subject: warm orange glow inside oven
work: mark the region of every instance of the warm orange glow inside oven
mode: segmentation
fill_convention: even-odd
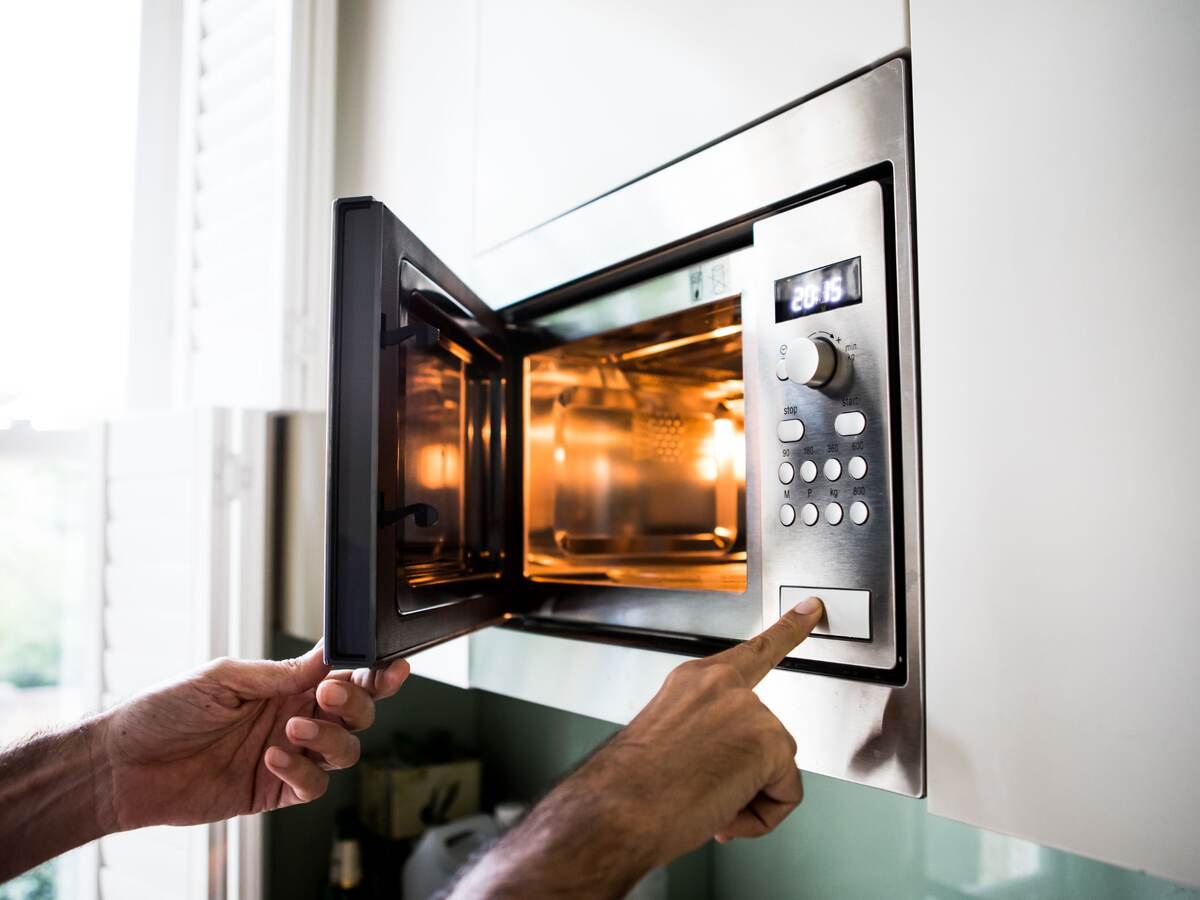
[[[735,299],[698,307],[532,355],[526,361],[525,397],[526,575],[535,580],[667,588],[742,591],[746,589],[745,448],[740,309]]]

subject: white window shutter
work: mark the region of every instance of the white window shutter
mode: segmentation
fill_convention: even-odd
[[[260,658],[268,654],[267,413],[234,410],[323,409],[325,400],[337,21],[335,0],[166,0],[172,15],[144,16],[144,35],[158,55],[143,53],[143,78],[154,78],[169,63],[178,63],[179,126],[163,128],[161,113],[176,90],[141,109],[139,165],[177,173],[177,182],[164,192],[163,178],[138,180],[148,229],[171,220],[170,239],[142,240],[137,246],[149,276],[132,309],[143,320],[170,305],[150,333],[163,353],[133,348],[149,358],[130,372],[171,387],[146,391],[141,407],[181,411],[108,423],[102,430],[103,550],[96,565],[101,594],[102,699],[105,706],[220,654]],[[147,897],[187,900],[257,900],[263,893],[263,817],[250,817],[205,827],[147,829],[105,838],[99,845],[99,896],[108,900]]]
[[[336,4],[328,0],[187,0],[183,24],[175,341],[175,398],[180,405],[229,405],[270,409],[323,407],[335,86]]]
[[[103,430],[103,554],[101,559],[103,627],[102,704],[106,708],[163,680],[174,678],[214,657],[224,654],[257,657],[266,655],[267,525],[267,415],[208,409],[109,422]],[[261,819],[251,818],[230,823],[184,828],[150,828],[106,837],[101,841],[99,883],[102,900],[211,900],[254,900],[261,895]]]

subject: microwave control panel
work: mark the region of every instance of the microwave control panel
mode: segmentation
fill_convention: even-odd
[[[814,595],[823,600],[827,614],[811,636],[790,654],[795,658],[884,670],[897,666],[898,622],[904,604],[897,594],[898,501],[893,478],[892,413],[894,392],[889,346],[889,304],[882,186],[871,181],[760,221],[755,225],[756,277],[753,306],[762,555],[764,623],[769,624],[803,598]]]

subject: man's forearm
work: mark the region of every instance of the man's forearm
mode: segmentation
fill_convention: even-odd
[[[0,838],[5,848],[0,857],[0,883],[70,849],[95,839],[110,831],[113,818],[110,804],[107,800],[108,766],[95,749],[95,733],[100,724],[100,719],[92,719],[59,731],[37,735],[0,752]]]
[[[646,827],[652,819],[639,809],[620,772],[614,771],[603,752],[552,791],[526,817],[461,878],[451,893],[452,898],[565,897],[585,899],[622,897],[657,862],[655,835]]]

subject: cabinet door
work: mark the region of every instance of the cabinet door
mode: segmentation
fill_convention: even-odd
[[[913,0],[912,25],[924,450],[929,809],[933,812],[1186,883],[1200,884],[1200,782],[1195,769],[1200,746],[1200,602],[1195,509],[1200,501],[1195,388],[1200,382],[1200,316],[1195,286],[1200,280],[1200,170],[1195,166],[1200,98],[1200,4],[1111,2],[1090,9],[1026,0],[987,8],[945,0]]]
[[[492,312],[379,202],[362,198],[338,201],[335,211],[326,527],[326,656],[338,665],[372,665],[474,629],[503,615],[498,589],[504,570],[506,411],[508,376],[500,322]]]
[[[907,4],[900,0],[842,0],[837,3],[699,0],[609,0],[603,3],[565,3],[554,0],[512,0],[478,4],[477,101],[475,247],[479,253],[680,157],[724,135],[907,47]],[[424,88],[430,78],[418,70],[416,82]]]

